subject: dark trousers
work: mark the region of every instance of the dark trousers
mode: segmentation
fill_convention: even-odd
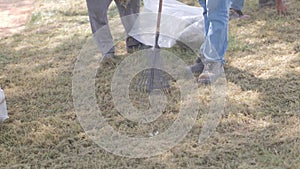
[[[98,46],[103,55],[107,53],[114,53],[114,47],[113,40],[110,29],[108,23],[108,19],[107,14],[108,8],[112,1],[113,0],[86,0],[88,9],[89,19],[91,25],[92,33],[93,33]],[[127,6],[126,7],[120,4],[119,1],[115,1],[116,4],[121,18],[122,23],[125,29],[126,33],[129,33],[138,15],[140,7],[140,0],[130,0]],[[139,44],[139,42],[135,40],[131,41],[133,40],[128,41],[128,39],[126,45],[127,47],[137,45]]]

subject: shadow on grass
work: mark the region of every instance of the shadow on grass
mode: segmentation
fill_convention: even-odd
[[[286,74],[282,75],[282,78],[274,78],[262,79],[258,78],[246,71],[241,70],[237,68],[228,66],[226,69],[227,79],[230,82],[234,83],[239,86],[240,86],[243,91],[247,91],[251,90],[260,92],[262,97],[261,96],[260,101],[259,110],[255,111],[262,111],[264,115],[281,116],[285,113],[291,113],[299,116],[299,100],[300,92],[299,88],[300,84],[300,80],[299,75],[295,72],[286,72]]]

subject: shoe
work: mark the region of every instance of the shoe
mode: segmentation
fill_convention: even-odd
[[[190,71],[194,74],[201,74],[202,73],[204,68],[204,64],[202,62],[200,58],[197,58],[197,59],[195,64],[188,67],[189,71]]]
[[[110,58],[114,59],[115,58],[115,54],[113,53],[108,53],[104,55],[104,58]]]
[[[109,53],[105,54],[102,58],[100,62],[106,62],[110,60],[114,61],[115,59],[115,54],[113,53]]]
[[[205,62],[204,65],[204,69],[203,71],[198,78],[198,82],[201,84],[210,84],[216,81],[224,72],[224,68],[222,63],[220,62]]]
[[[127,53],[131,54],[137,51],[151,48],[151,46],[146,45],[142,43],[137,44],[139,45],[128,46],[127,49]]]
[[[131,54],[137,51],[145,49],[151,48],[151,46],[146,45],[140,42],[133,38],[134,37],[129,36],[128,38],[127,36],[126,43],[127,49],[127,53]]]
[[[236,19],[248,19],[251,17],[248,15],[242,14],[244,13],[240,10],[232,9],[231,7],[229,15],[229,20]]]
[[[262,8],[268,6],[275,6],[276,5],[274,0],[259,0],[259,8]]]

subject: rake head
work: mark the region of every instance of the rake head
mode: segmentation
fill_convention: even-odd
[[[158,44],[159,37],[160,33],[160,28],[161,16],[162,12],[163,0],[159,0],[158,14],[157,19],[157,23],[155,41],[155,45],[146,55],[148,59],[150,65],[150,69],[146,70],[143,71],[140,79],[138,82],[138,84],[140,91],[145,91],[148,93],[150,93],[155,90],[161,90],[165,93],[169,93],[169,90],[170,86],[168,82],[167,73],[163,72],[162,69],[162,60],[160,54],[160,48]]]
[[[140,91],[150,93],[155,90],[161,90],[165,93],[168,93],[170,88],[169,81],[170,78],[168,77],[169,75],[165,72],[163,70],[162,60],[160,54],[160,49],[156,48],[154,48],[150,50],[149,49],[146,55],[148,59],[149,65],[150,63],[150,68],[142,71],[138,76],[139,76],[137,82],[138,91]]]

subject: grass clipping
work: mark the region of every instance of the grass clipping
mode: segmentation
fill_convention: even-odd
[[[88,37],[92,36],[86,5],[78,0],[65,0],[63,4],[56,1],[37,1],[41,4],[34,12],[30,22],[22,32],[9,37],[0,39],[0,83],[5,92],[10,118],[0,126],[0,168],[102,168],[106,169],[123,168],[153,168],[157,169],[180,168],[205,168],[209,169],[224,168],[254,169],[258,168],[269,169],[273,168],[296,169],[300,167],[300,116],[299,111],[300,57],[300,45],[299,22],[294,19],[299,18],[300,0],[289,0],[289,15],[282,17],[276,15],[276,8],[265,8],[258,12],[256,0],[246,1],[244,11],[252,17],[247,20],[230,20],[230,27],[229,47],[225,57],[227,61],[225,69],[228,86],[228,94],[226,102],[225,113],[222,117],[215,133],[204,144],[196,144],[207,116],[210,90],[199,86],[199,93],[207,97],[199,97],[200,111],[195,125],[182,142],[163,154],[149,158],[133,159],[116,156],[111,153],[107,152],[92,141],[81,127],[74,109],[72,93],[72,75],[77,58]],[[159,132],[158,136],[169,128],[177,118],[181,103],[179,90],[168,97],[171,102],[167,105],[166,110],[157,120],[145,125],[138,124],[124,118],[114,109],[114,101],[111,95],[111,81],[117,65],[127,57],[125,39],[116,44],[116,64],[110,63],[100,66],[94,82],[99,108],[110,125],[121,133],[130,136],[149,137]],[[197,56],[179,46],[175,46],[169,51],[185,61],[187,65],[192,64]],[[132,93],[130,97],[133,105],[142,110],[147,108],[149,102],[140,102],[148,98]],[[110,22],[116,24],[119,16],[116,8],[110,8],[109,14]],[[112,24],[111,28],[118,28]]]

